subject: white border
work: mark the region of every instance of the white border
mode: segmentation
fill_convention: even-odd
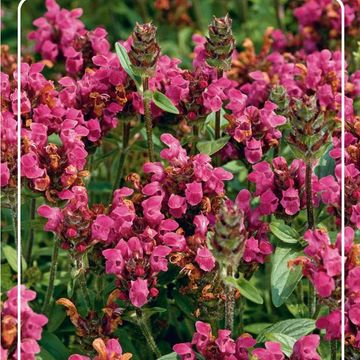
[[[17,317],[18,326],[17,333],[17,356],[19,360],[21,359],[21,254],[22,247],[21,244],[21,131],[22,127],[21,112],[21,9],[26,0],[21,0],[18,5],[17,12],[17,71],[18,83],[17,116],[17,190],[17,237],[18,241],[17,246],[18,246],[17,253],[17,266],[18,270],[17,279],[17,302],[18,306]]]
[[[341,247],[342,263],[341,286],[341,359],[345,360],[345,188],[345,99],[345,9],[342,0],[336,0],[340,7],[341,11]],[[22,7],[27,0],[21,0],[18,5],[17,12],[17,65],[18,87],[17,112],[18,110],[17,121],[18,125],[17,132],[17,204],[17,237],[18,241],[17,258],[18,275],[17,280],[18,289],[17,290],[18,303],[17,322],[21,325],[21,292],[20,288],[21,282],[21,252],[22,248],[21,243],[21,130],[22,126],[21,115],[21,13]],[[18,326],[17,341],[17,349],[18,359],[21,360],[21,326]]]
[[[342,0],[336,0],[341,8],[341,257],[342,261],[341,274],[341,359],[345,360],[345,289],[345,9]]]

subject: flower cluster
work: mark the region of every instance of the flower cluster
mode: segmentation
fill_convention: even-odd
[[[36,294],[34,291],[26,289],[24,285],[21,285],[20,291],[21,321],[21,359],[30,360],[35,360],[35,355],[41,351],[38,342],[41,339],[42,329],[48,320],[44,315],[35,313],[28,303],[36,298]],[[18,324],[17,320],[19,303],[18,302],[18,288],[16,286],[7,292],[7,298],[1,306],[1,345],[0,352],[2,360],[18,359],[17,352],[17,328]]]
[[[360,349],[360,300],[360,290],[358,281],[358,277],[360,273],[360,259],[359,261],[360,248],[359,244],[355,242],[355,233],[353,229],[349,227],[345,227],[345,253],[346,257],[345,268],[345,333],[346,343],[357,349]],[[332,319],[328,319],[330,322]]]
[[[248,180],[256,184],[256,189],[254,195],[260,197],[260,204],[259,208],[262,215],[279,214],[291,216],[295,215],[306,206],[303,194],[305,181],[305,163],[301,160],[294,160],[289,167],[284,157],[278,157],[273,160],[272,166],[266,161],[253,165],[253,172],[249,173]],[[314,180],[317,178],[313,175]]]
[[[316,325],[318,328],[326,330],[326,340],[340,339],[341,334],[339,324],[341,317],[341,313],[339,307],[339,303],[341,295],[340,290],[341,260],[341,237],[339,233],[336,244],[331,244],[329,236],[327,232],[320,229],[313,230],[308,230],[303,237],[308,244],[304,250],[305,257],[298,258],[294,260],[294,264],[301,264],[303,269],[303,274],[312,282],[321,301],[329,307],[330,311],[329,315],[321,317],[317,320]]]
[[[176,344],[173,348],[175,352],[179,355],[181,360],[196,360],[196,351],[202,355],[205,360],[242,360],[255,358],[261,360],[277,359],[282,360],[286,358],[281,349],[281,345],[276,342],[265,342],[265,348],[253,348],[256,344],[256,340],[246,333],[242,335],[235,340],[231,339],[231,331],[227,330],[219,330],[216,338],[212,333],[210,324],[199,321],[195,323],[196,329],[191,342]],[[319,345],[320,339],[318,335],[309,335],[303,337],[296,341],[290,359],[295,360],[302,360],[306,359],[319,360],[321,359],[316,350]]]
[[[38,209],[38,214],[48,220],[43,230],[54,232],[60,238],[62,247],[71,251],[82,253],[95,243],[92,238],[91,233],[91,228],[92,224],[98,213],[104,212],[104,206],[100,205],[99,206],[95,205],[91,208],[89,208],[88,201],[88,195],[85,187],[81,186],[73,186],[71,190],[66,190],[59,194],[61,200],[67,200],[66,204],[63,208],[53,207],[46,205],[41,205]]]
[[[123,353],[121,345],[117,339],[109,339],[105,342],[100,338],[93,340],[93,347],[97,353],[97,356],[93,357],[93,360],[103,360],[107,359],[112,360],[128,360],[132,359],[132,354],[128,353]],[[69,360],[91,360],[91,357],[76,354],[69,356]]]

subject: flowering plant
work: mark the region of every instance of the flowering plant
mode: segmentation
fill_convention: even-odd
[[[41,11],[23,5],[25,35],[21,59],[17,59],[10,34],[1,50],[1,142],[2,256],[1,271],[5,276],[1,286],[1,359],[83,360],[176,359],[229,360],[334,360],[340,358],[341,308],[345,308],[344,332],[347,358],[356,360],[360,355],[359,231],[360,227],[360,116],[359,26],[360,6],[357,1],[345,1],[346,54],[341,54],[340,7],[329,0],[280,1],[264,0],[223,2],[225,9],[201,0],[124,1],[116,4],[84,3],[84,10],[65,1],[39,0]],[[14,11],[6,1],[2,15],[4,33],[11,28]],[[345,213],[341,212],[341,190],[345,198]],[[21,189],[21,204],[17,204],[16,190]],[[21,250],[21,265],[16,260],[16,249]],[[342,271],[345,271],[345,290],[341,288]],[[20,239],[16,227],[21,216]],[[341,68],[343,56],[346,60],[344,75]],[[343,112],[345,134],[341,134]],[[346,154],[342,162],[342,145]]]

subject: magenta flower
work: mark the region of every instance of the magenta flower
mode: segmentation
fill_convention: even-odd
[[[1,163],[0,168],[0,187],[4,187],[8,185],[10,177],[10,172],[8,166],[9,165],[5,162],[3,163]]]
[[[252,164],[256,163],[261,160],[263,154],[262,151],[262,142],[253,138],[246,143],[245,151],[245,155],[248,162]]]
[[[293,348],[293,352],[290,358],[292,360],[321,360],[321,358],[318,354],[316,350],[319,345],[320,341],[320,339],[319,335],[308,335],[303,337],[296,341]]]
[[[31,308],[28,303],[36,298],[36,294],[34,291],[26,289],[24,285],[20,285],[21,303],[21,358],[26,359],[35,359],[35,354],[40,353],[40,347],[37,341],[41,339],[43,327],[47,324],[48,320],[46,316],[34,312]],[[1,309],[2,333],[2,337],[1,356],[7,359],[7,355],[10,349],[16,348],[17,337],[16,336],[17,330],[18,294],[18,288],[16,286],[7,292],[7,299],[5,300]],[[18,358],[15,353],[12,358]]]
[[[150,261],[151,267],[154,272],[167,271],[168,269],[168,262],[166,258],[166,256],[170,254],[171,253],[171,249],[169,247],[160,245],[160,246],[155,247],[151,255]]]
[[[201,352],[204,350],[211,339],[212,334],[211,333],[211,327],[209,324],[199,321],[195,322],[196,332],[193,336],[193,338],[191,344],[196,346],[197,350]]]
[[[260,360],[283,360],[286,358],[285,357],[281,350],[281,346],[279,343],[271,342],[265,342],[265,349],[261,349],[263,348],[253,350],[252,355],[256,358]]]
[[[280,202],[284,209],[286,214],[291,215],[293,215],[297,213],[300,209],[300,202],[298,190],[293,188],[289,188],[289,189],[283,191],[282,194],[282,199]]]
[[[103,241],[107,241],[111,228],[114,226],[114,221],[109,217],[105,215],[99,215],[93,223],[92,226],[92,238],[95,239]]]
[[[206,248],[198,248],[196,258],[195,256],[195,261],[198,263],[200,268],[205,271],[211,271],[215,266],[215,259],[211,252]]]
[[[170,214],[176,218],[180,218],[184,214],[185,214],[187,207],[186,202],[186,198],[177,195],[171,194],[169,198],[168,203]]]
[[[203,193],[202,184],[197,182],[191,182],[193,183],[186,184],[186,188],[185,193],[187,203],[191,205],[191,206],[195,206],[199,204],[201,201],[203,197]]]
[[[137,280],[133,281],[131,281],[131,285],[129,293],[129,297],[131,302],[134,306],[139,308],[146,304],[148,300],[149,291],[147,281],[139,278]]]
[[[320,317],[316,322],[316,327],[320,329],[325,329],[326,331],[325,339],[329,341],[332,340],[339,340],[341,336],[341,328],[339,325],[341,322],[341,312],[340,310],[336,310],[334,311],[333,311],[328,315]]]
[[[195,353],[192,349],[190,343],[181,343],[173,346],[173,350],[179,355],[181,360],[196,360]]]

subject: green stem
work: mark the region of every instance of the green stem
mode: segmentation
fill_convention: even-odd
[[[25,260],[28,265],[30,265],[32,251],[34,238],[34,234],[33,225],[32,223],[35,217],[36,207],[36,200],[37,199],[33,198],[30,201],[30,224],[29,235],[27,243],[26,242]]]
[[[144,109],[145,121],[147,137],[148,153],[149,158],[150,162],[154,162],[155,161],[154,152],[154,146],[152,138],[152,123],[151,108],[150,106],[151,102],[151,98],[149,95],[149,79],[148,77],[144,77],[143,82],[143,97]]]
[[[198,0],[194,0],[192,1],[192,5],[194,12],[195,18],[198,29],[198,30],[203,31],[204,29],[203,19],[203,15],[201,9],[200,1]]]
[[[239,328],[240,334],[243,334],[244,330],[244,315],[245,303],[245,299],[241,294],[239,301]]]
[[[196,145],[199,139],[199,129],[197,125],[195,123],[193,126],[193,137],[194,137],[192,146],[191,151],[191,155],[195,155],[196,153]]]
[[[239,16],[242,23],[246,23],[246,22],[248,19],[248,0],[240,0],[239,2],[238,0],[239,12]]]
[[[57,269],[58,263],[58,256],[60,244],[60,240],[56,235],[54,238],[54,244],[51,262],[50,271],[49,281],[47,291],[45,297],[44,303],[42,308],[42,312],[46,314],[48,313],[48,308],[50,304],[50,302],[53,296],[54,288],[54,284],[56,276]]]
[[[90,296],[88,291],[86,279],[85,274],[85,270],[82,259],[78,256],[75,260],[76,265],[78,273],[78,282],[83,295],[83,300],[84,300],[87,311],[88,313],[91,309],[91,305]]]
[[[284,12],[283,5],[282,5],[280,0],[274,0],[274,8],[277,22],[279,29],[284,30],[283,17],[284,19]]]
[[[228,330],[233,331],[234,319],[235,297],[235,291],[233,286],[229,284],[228,283],[225,287],[225,297],[226,295],[225,304],[225,329],[230,329]],[[227,269],[227,276],[232,278],[233,274],[233,270],[231,265],[229,265]]]
[[[14,200],[14,204],[10,205],[10,209],[12,220],[13,235],[14,237],[16,247],[19,248],[18,246],[17,221],[18,221],[17,214],[17,205],[16,200]]]
[[[149,346],[151,350],[156,356],[157,358],[161,357],[161,354],[152,335],[152,334],[146,319],[145,319],[141,310],[142,309],[138,309],[136,310],[137,318],[137,323]]]
[[[143,22],[148,22],[150,18],[149,15],[146,4],[146,0],[139,0],[135,1],[137,2],[140,15],[141,15]]]
[[[337,342],[336,340],[332,340],[330,343],[331,356],[331,360],[336,360],[337,358]]]
[[[306,184],[306,199],[307,215],[308,229],[314,229],[314,212],[312,194],[312,164],[311,160],[307,160],[306,163],[306,180],[305,178]]]
[[[122,185],[124,168],[129,141],[130,135],[130,129],[131,127],[129,122],[123,121],[122,126],[122,147],[118,165],[117,173],[113,188],[114,191]]]
[[[311,282],[309,280],[309,292],[308,303],[310,319],[311,317],[312,319],[315,313],[316,305],[316,298],[315,289]]]
[[[215,140],[219,139],[221,135],[221,108],[220,110],[216,112],[215,117]],[[218,69],[217,72],[217,79],[220,79],[223,75],[223,71],[222,69]]]
[[[306,162],[305,186],[306,190],[306,197],[307,217],[308,229],[313,230],[315,222],[314,219],[314,212],[312,194],[312,163],[311,159],[307,159]],[[309,309],[310,317],[314,316],[316,305],[316,296],[314,287],[309,280]]]

